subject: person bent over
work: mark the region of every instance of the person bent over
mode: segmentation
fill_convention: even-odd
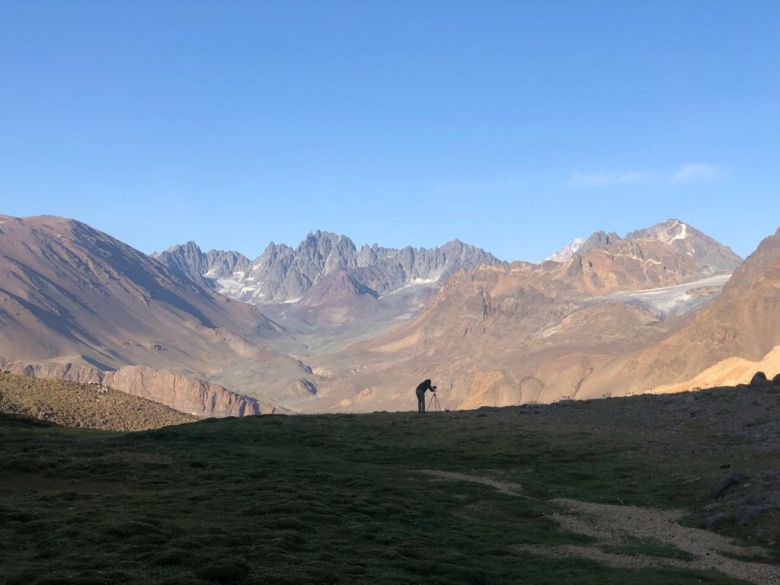
[[[426,379],[418,385],[415,392],[418,400],[418,413],[425,413],[425,395],[426,391],[430,391],[435,392],[437,387],[433,385],[430,379]]]

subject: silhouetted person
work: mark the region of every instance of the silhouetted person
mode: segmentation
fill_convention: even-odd
[[[418,412],[423,413],[425,412],[425,393],[429,390],[433,392],[435,391],[437,387],[432,385],[431,379],[426,379],[418,385],[415,392],[418,400]]]

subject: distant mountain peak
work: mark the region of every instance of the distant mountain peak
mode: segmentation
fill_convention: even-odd
[[[597,231],[590,235],[579,247],[576,253],[582,255],[591,251],[594,249],[600,249],[607,248],[622,240],[617,234],[613,232]]]
[[[686,239],[692,235],[703,234],[688,224],[678,219],[670,219],[645,229],[641,229],[627,234],[626,239],[635,239],[646,238],[655,239],[663,242],[670,243],[674,241]]]
[[[704,278],[715,275],[730,273],[740,264],[741,258],[728,248],[685,222],[674,217],[658,224],[631,232],[622,238],[613,232],[597,231],[584,240],[578,239],[549,257],[548,260],[564,264],[575,262],[576,266],[571,267],[572,274],[581,275],[586,264],[586,282],[598,289],[619,272],[624,286],[628,288],[639,283],[655,286],[678,283],[693,278]]]
[[[561,263],[569,261],[573,256],[581,247],[586,241],[584,238],[575,238],[568,244],[555,252],[546,258],[545,261],[551,261]]]

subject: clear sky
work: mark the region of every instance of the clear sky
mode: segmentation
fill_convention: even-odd
[[[724,1],[391,1],[320,2],[76,1],[0,1],[0,213],[15,215],[55,214],[78,218],[148,252],[191,239],[205,248],[235,249],[254,257],[270,240],[296,245],[310,230],[323,229],[347,234],[358,244],[433,246],[456,237],[483,247],[504,259],[539,260],[574,237],[602,229],[623,233],[673,217],[681,218],[746,255],[780,223],[780,3]]]

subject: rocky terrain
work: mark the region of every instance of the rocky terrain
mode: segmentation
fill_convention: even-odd
[[[101,384],[85,384],[55,379],[44,379],[15,375],[8,372],[0,372],[0,414],[33,419],[70,427],[78,427],[122,431],[140,431],[196,421],[197,417],[184,414],[174,409],[163,406],[156,402],[133,396]]]

